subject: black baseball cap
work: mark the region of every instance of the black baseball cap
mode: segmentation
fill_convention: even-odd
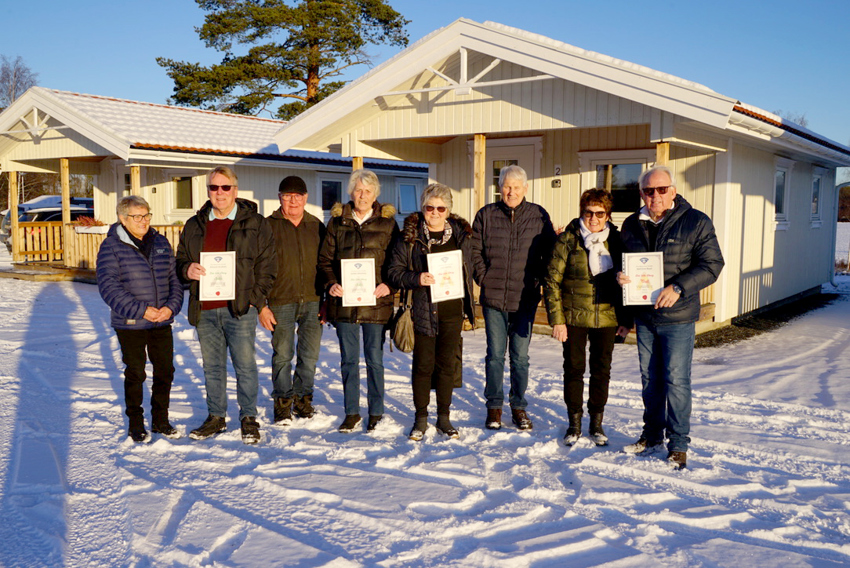
[[[279,187],[279,194],[290,193],[307,194],[308,192],[306,185],[303,179],[298,176],[288,176],[281,181]]]

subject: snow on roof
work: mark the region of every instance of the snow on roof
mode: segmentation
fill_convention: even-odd
[[[266,154],[279,155],[272,136],[287,122],[277,120],[150,103],[94,95],[55,90],[49,90],[55,97],[96,123],[100,124],[126,139],[133,146],[196,151],[248,154]]]

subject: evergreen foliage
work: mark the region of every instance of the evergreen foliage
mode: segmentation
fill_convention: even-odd
[[[203,26],[195,29],[206,45],[225,54],[221,62],[210,66],[158,57],[157,61],[174,81],[173,103],[241,114],[257,114],[264,110],[284,119],[291,118],[341,88],[345,82],[333,79],[350,66],[370,63],[364,48],[369,44],[407,45],[406,20],[384,0],[195,0],[207,13]],[[246,54],[236,54],[236,45],[248,47]]]

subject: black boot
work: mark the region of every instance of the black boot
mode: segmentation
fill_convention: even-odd
[[[292,421],[292,409],[293,399],[291,398],[276,397],[274,400],[274,420],[275,424],[289,425]]]
[[[602,411],[597,413],[591,413],[590,418],[589,435],[597,446],[608,446],[608,439],[602,427],[603,415]]]
[[[428,427],[427,415],[421,416],[417,415],[413,426],[408,436],[410,440],[415,441],[421,441],[423,438]]]
[[[582,412],[569,414],[569,425],[564,440],[564,444],[567,446],[571,446],[577,442],[581,436],[581,428]]]
[[[438,414],[436,425],[436,429],[451,439],[455,439],[459,438],[459,434],[458,430],[454,428],[449,419],[449,414]]]

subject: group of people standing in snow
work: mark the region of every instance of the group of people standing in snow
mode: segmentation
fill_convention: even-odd
[[[279,184],[280,208],[264,219],[253,202],[238,198],[238,179],[231,169],[220,165],[208,174],[208,201],[185,225],[175,257],[166,239],[150,227],[150,208],[142,197],[124,197],[117,206],[118,216],[99,252],[97,262],[98,287],[110,309],[125,364],[125,404],[130,436],[136,443],[148,440],[142,407],[146,354],[152,362],[151,431],[170,437],[180,437],[167,415],[173,373],[171,324],[182,304],[184,283],[190,287],[188,322],[196,327],[203,360],[208,416],[189,436],[200,440],[226,431],[227,351],[235,371],[242,440],[248,444],[260,441],[257,407],[259,384],[255,352],[256,321],[272,333],[273,422],[283,425],[314,415],[313,388],[324,321],[332,323],[339,339],[344,412],[339,432],[354,432],[360,424],[360,344],[365,355],[368,411],[367,432],[376,429],[384,416],[383,348],[397,290],[410,292],[414,342],[412,364],[414,419],[408,438],[421,441],[427,431],[430,390],[436,391],[437,430],[452,439],[459,436],[449,417],[453,391],[461,382],[463,325],[475,328],[473,282],[477,283],[487,342],[485,369],[486,429],[503,428],[505,358],[508,353],[511,420],[520,431],[533,429],[526,396],[529,374],[528,350],[541,291],[554,337],[564,344],[564,394],[569,422],[563,442],[572,446],[582,435],[584,376],[589,342],[589,435],[598,446],[608,444],[602,425],[615,338],[636,330],[645,409],[643,434],[624,451],[649,454],[668,438],[668,460],[680,468],[686,465],[691,404],[690,371],[700,291],[716,280],[724,264],[711,221],[677,194],[672,171],[661,165],[646,170],[638,181],[645,206],[626,219],[620,232],[611,221],[613,201],[610,192],[594,188],[581,194],[579,216],[557,233],[545,208],[525,200],[528,184],[525,170],[513,164],[500,170],[498,201],[479,209],[472,224],[452,212],[452,189],[436,182],[427,186],[421,194],[421,210],[408,216],[399,230],[393,205],[379,203],[380,183],[373,171],[359,169],[350,174],[348,203],[334,205],[327,227],[305,209],[308,191],[302,178],[289,176]],[[621,270],[622,252],[663,252],[665,286],[653,306],[623,307],[621,287],[630,281]],[[201,252],[236,251],[235,300],[200,301]],[[428,270],[427,254],[461,251],[464,297],[435,303],[429,292],[436,279]],[[341,260],[375,259],[375,306],[343,306]]]

